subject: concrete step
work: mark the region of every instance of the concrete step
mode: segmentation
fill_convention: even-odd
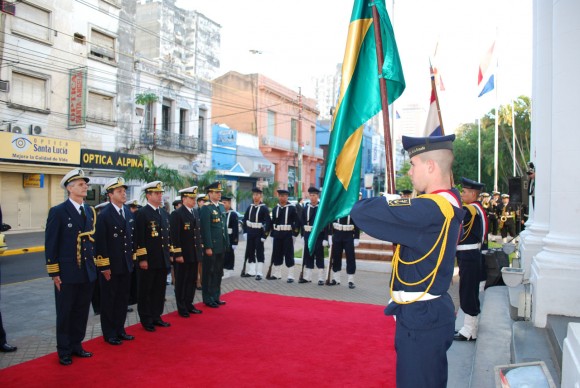
[[[567,335],[568,323],[573,322],[580,323],[580,318],[576,317],[572,317],[552,315],[548,315],[546,328],[550,345],[555,356],[555,367],[559,372],[558,376],[561,376],[562,359],[563,349],[563,342]]]
[[[357,260],[390,261],[388,262],[392,261],[393,252],[391,243],[380,240],[373,239],[369,239],[365,238],[360,240],[359,246],[355,248],[355,251]]]

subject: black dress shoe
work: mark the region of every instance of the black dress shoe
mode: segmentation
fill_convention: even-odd
[[[242,275],[241,273],[241,277],[245,278],[247,277],[251,277],[253,276],[247,273],[243,273]]]
[[[312,281],[304,279],[299,279],[299,283],[309,283]]]
[[[196,307],[192,307],[188,309],[188,312],[194,314],[200,314],[204,311],[194,308]]]
[[[157,320],[152,322],[154,326],[166,327],[170,327],[172,325],[168,322],[166,322],[162,320]]]
[[[15,346],[10,345],[6,343],[5,343],[0,346],[0,352],[13,352],[17,350],[17,347]]]
[[[132,335],[128,335],[130,334],[123,333],[118,336],[119,339],[127,341],[133,340],[136,338]]]
[[[88,358],[93,356],[93,353],[87,351],[81,348],[80,350],[75,351],[74,350],[72,354],[75,356],[83,358]]]
[[[207,307],[216,308],[220,307],[219,306],[217,303],[212,302],[210,303],[204,303]]]
[[[67,366],[72,364],[72,359],[70,355],[61,355],[63,356],[59,356],[59,363],[62,365]]]
[[[275,276],[270,276],[268,277],[267,275],[266,279],[269,280],[278,280],[281,279]]]
[[[349,289],[354,289],[355,287],[354,283],[353,282],[349,282],[348,287],[349,285]]]
[[[459,333],[455,334],[453,339],[456,341],[474,341],[477,339],[470,337],[468,338],[464,336],[461,333],[457,332]]]
[[[151,332],[152,332],[156,331],[155,327],[151,324],[142,324],[143,327],[146,331]]]
[[[290,278],[288,280],[287,278],[287,283],[293,283],[294,281],[294,279]]]
[[[318,283],[319,286],[322,286],[326,283],[322,280],[319,280]]]
[[[332,286],[339,284],[336,280],[332,279],[327,285]]]
[[[187,311],[183,312],[185,311],[181,311],[177,313],[182,317],[187,318],[191,317],[190,316],[190,315]]]
[[[106,342],[112,345],[121,345],[122,343],[122,342],[119,338],[113,337],[111,338],[105,339],[105,343]]]
[[[256,275],[255,280],[259,281],[262,280],[262,276],[260,275]]]
[[[216,302],[218,305],[225,305],[226,303],[225,301],[219,300]]]

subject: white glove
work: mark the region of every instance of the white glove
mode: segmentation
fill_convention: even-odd
[[[385,193],[384,195],[387,201],[387,202],[392,200],[399,199],[402,197],[398,194],[391,194]]]
[[[354,239],[354,247],[358,247],[360,243],[360,240],[358,239]]]
[[[329,244],[327,240],[323,240],[322,245],[325,247],[327,247]]]
[[[235,251],[237,247],[237,245],[232,245],[232,250]]]
[[[267,240],[265,238],[261,238],[261,242],[263,243]]]
[[[332,236],[328,236],[328,245],[332,245]]]

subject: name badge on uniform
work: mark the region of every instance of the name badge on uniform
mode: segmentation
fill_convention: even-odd
[[[190,222],[186,222],[185,224],[184,222],[184,230],[190,230],[191,228],[191,224]]]
[[[389,206],[410,206],[411,204],[411,199],[409,198],[401,198],[399,199],[389,200],[388,203]]]
[[[150,221],[151,235],[151,237],[157,237],[159,234],[156,228],[157,228],[157,226],[156,221]]]

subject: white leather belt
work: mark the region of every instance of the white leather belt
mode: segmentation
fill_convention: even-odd
[[[433,295],[428,293],[418,292],[394,291],[393,292],[393,302],[402,302],[419,301],[423,301],[435,299],[440,297],[440,295]]]
[[[274,230],[279,231],[290,231],[292,230],[292,226],[290,225],[275,225],[274,228]]]
[[[263,227],[262,223],[253,223],[255,222],[246,221],[246,225],[251,228],[257,229],[261,229]]]
[[[353,231],[354,229],[354,225],[345,225],[338,223],[333,223],[333,227],[335,230],[342,231]]]
[[[456,250],[458,251],[477,250],[481,248],[481,244],[480,243],[476,243],[474,244],[470,244],[458,245]]]
[[[305,224],[304,229],[306,232],[311,232],[312,230],[312,226],[308,225],[306,225]]]
[[[232,234],[233,233],[233,229],[232,228],[228,228],[227,230],[228,234]]]

